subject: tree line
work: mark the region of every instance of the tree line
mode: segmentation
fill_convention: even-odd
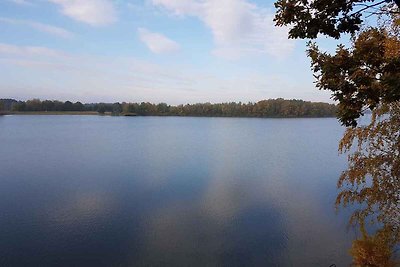
[[[0,99],[0,103],[4,110],[12,112],[55,112],[72,111],[79,112],[88,111],[97,112],[101,114],[110,113],[117,115],[162,116],[194,116],[217,117],[335,117],[337,109],[337,105],[319,102],[312,102],[300,100],[287,100],[279,98],[275,99],[264,100],[254,103],[243,103],[239,102],[219,103],[214,104],[210,103],[203,103],[180,105],[174,106],[163,103],[155,104],[147,102],[135,103],[88,103],[74,102],[68,101],[64,102],[55,100],[43,100],[35,99],[24,101],[18,101],[11,99]]]

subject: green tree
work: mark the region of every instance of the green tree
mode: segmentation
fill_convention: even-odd
[[[73,107],[74,107],[73,103],[69,101],[66,101],[63,105],[63,111],[73,111]]]
[[[165,103],[159,103],[157,106],[157,113],[164,114],[168,113],[170,110],[170,106]]]
[[[112,114],[115,115],[119,115],[122,111],[122,105],[119,103],[114,103],[112,106]]]
[[[106,110],[106,105],[103,103],[102,103],[98,105],[97,112],[100,114],[105,114]]]
[[[34,99],[26,101],[26,111],[41,111],[42,109],[42,104],[40,99]]]
[[[54,111],[55,109],[55,105],[54,101],[46,100],[44,101],[43,101],[41,105],[42,105],[42,109],[45,111]]]
[[[74,112],[75,111],[82,111],[84,110],[84,106],[81,102],[77,102],[75,103],[74,103],[72,108]]]

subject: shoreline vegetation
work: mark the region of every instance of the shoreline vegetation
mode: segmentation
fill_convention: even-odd
[[[90,103],[84,104],[80,102],[73,103],[69,101],[63,102],[55,100],[43,100],[35,99],[24,101],[19,101],[12,99],[0,99],[0,115],[98,115],[121,116],[179,116],[202,117],[245,117],[268,118],[307,118],[330,117],[336,117],[337,105],[320,102],[314,102],[299,100],[287,100],[279,98],[275,99],[264,100],[254,103],[228,102],[230,103],[203,103],[180,105],[174,106],[163,103],[155,104],[147,102],[135,103]]]
[[[101,115],[98,112],[94,111],[9,111],[7,112],[3,112],[3,114],[0,111],[0,115]],[[106,113],[103,115],[112,115]]]

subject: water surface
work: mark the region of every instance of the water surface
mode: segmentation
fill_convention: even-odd
[[[347,218],[344,213],[335,214],[336,180],[346,165],[345,158],[338,156],[337,146],[343,130],[335,119],[266,119],[220,118],[61,116],[2,116],[0,123],[0,266],[262,266],[347,266],[350,261],[347,251],[355,234],[346,230]]]

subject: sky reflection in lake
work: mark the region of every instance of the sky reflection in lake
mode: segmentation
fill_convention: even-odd
[[[347,214],[335,214],[334,205],[337,178],[346,165],[345,158],[338,156],[337,145],[343,131],[335,119],[273,119],[117,117],[63,116],[7,116],[0,119],[0,138],[2,145],[0,156],[0,208],[0,266],[250,266],[328,266],[334,263],[339,267],[349,263],[348,249],[355,234],[346,230]]]

